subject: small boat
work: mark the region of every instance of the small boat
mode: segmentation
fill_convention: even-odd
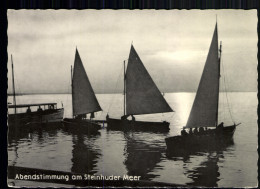
[[[134,115],[151,114],[169,112],[173,112],[173,111],[164,98],[162,94],[157,87],[149,74],[135,50],[133,45],[131,45],[130,54],[129,56],[127,69],[125,72],[125,60],[124,63],[124,114],[121,119],[117,119],[109,118],[109,115],[107,115],[107,128],[115,130],[132,130],[143,131],[164,132],[168,132],[170,123],[165,121],[161,122],[136,121]],[[126,119],[131,115],[132,120]]]
[[[72,110],[73,118],[64,118],[63,123],[68,126],[72,126],[72,129],[75,130],[83,131],[92,132],[98,131],[102,127],[98,124],[96,123],[91,119],[95,117],[94,113],[102,110],[98,102],[95,94],[89,80],[83,65],[79,54],[77,48],[76,51],[74,65],[74,69],[71,67],[72,92]],[[90,119],[87,119],[87,114],[90,114]]]
[[[12,74],[13,94],[13,104],[8,103],[8,109],[14,109],[14,113],[8,113],[8,125],[11,126],[15,125],[16,126],[21,126],[30,124],[34,124],[51,123],[60,122],[63,120],[64,110],[63,108],[57,108],[57,103],[45,103],[25,104],[16,104],[16,95],[15,91],[14,74],[14,69],[12,56],[11,54],[12,68]],[[27,108],[28,109],[24,112],[20,113],[17,112],[17,108],[23,109]],[[36,107],[34,106],[38,107],[37,111],[33,111],[32,112],[31,107]]]
[[[219,99],[220,68],[222,48],[222,44],[220,42],[220,49],[218,49],[218,39],[217,22],[216,24],[211,44],[199,85],[196,95],[186,126],[182,131],[182,136],[177,136],[169,137],[165,139],[167,147],[167,150],[174,151],[186,151],[195,150],[210,149],[213,147],[220,146],[220,147],[229,142],[233,139],[233,135],[235,131],[238,124],[234,123],[233,125],[228,126],[224,126],[224,122],[218,123]],[[202,130],[197,133],[191,133],[189,134],[184,130],[188,128],[191,129],[195,128],[196,132],[198,127]],[[208,127],[213,127],[214,129],[207,130]],[[203,130],[205,126],[206,130]]]

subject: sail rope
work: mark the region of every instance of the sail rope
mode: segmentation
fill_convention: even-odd
[[[221,60],[221,61],[223,73],[224,76],[223,79],[225,94],[227,102],[227,105],[230,116],[233,123],[235,123],[233,118],[231,108],[232,110],[231,104],[229,102],[228,94],[227,90],[228,86],[227,86],[228,84],[227,83],[228,81],[226,77],[227,77],[225,73],[224,65],[223,61],[223,57]]]
[[[115,87],[113,91],[113,96],[111,101],[110,102],[107,113],[109,113],[110,110],[112,106],[115,99],[116,94],[117,95],[116,91],[118,87],[118,84],[123,72],[123,64],[122,67],[121,67],[119,75],[117,79]]]

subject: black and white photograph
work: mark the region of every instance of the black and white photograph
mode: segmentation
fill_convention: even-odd
[[[257,10],[96,10],[92,9],[86,10],[9,10],[7,11],[8,25],[8,64],[8,87],[7,91],[8,117],[7,149],[8,153],[7,183],[9,187],[171,187],[182,187],[186,188],[197,187],[258,187],[258,155],[257,76],[257,41]]]

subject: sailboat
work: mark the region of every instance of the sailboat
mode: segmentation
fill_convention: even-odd
[[[220,49],[218,49],[218,38],[217,23],[216,23],[214,32],[213,36],[206,61],[199,85],[187,123],[182,132],[183,132],[182,136],[177,136],[169,137],[165,139],[168,150],[177,150],[180,146],[182,150],[193,150],[196,148],[210,148],[213,146],[220,146],[224,143],[228,142],[233,139],[233,135],[235,131],[238,124],[234,123],[233,125],[228,126],[224,126],[224,122],[218,123],[219,100],[220,72],[220,66],[222,49],[222,45],[220,42]],[[205,130],[201,130],[201,132],[188,134],[184,129],[190,129],[204,128],[212,127],[215,129]]]
[[[134,115],[151,114],[169,112],[173,112],[172,108],[168,104],[159,90],[152,79],[138,55],[133,45],[131,47],[128,62],[127,69],[125,72],[125,60],[124,63],[124,114],[121,119],[117,119],[109,118],[109,115],[107,115],[107,129],[126,130],[154,131],[163,132],[168,132],[170,123],[165,121],[161,122],[136,121]],[[132,120],[126,119],[131,115]]]
[[[16,104],[16,94],[15,90],[14,73],[14,68],[12,55],[11,54],[12,70],[12,77],[13,97],[13,104],[12,104],[8,102],[8,109],[14,109],[14,113],[8,113],[8,122],[9,128],[13,126],[18,127],[16,126],[21,126],[35,124],[40,124],[53,123],[62,122],[63,118],[64,111],[63,107],[61,108],[57,108],[57,103],[43,103],[23,104]],[[31,107],[38,107],[37,111],[35,111],[31,110]],[[17,109],[24,110],[22,109],[27,109],[27,110],[23,112],[19,111],[18,113]]]
[[[67,125],[72,125],[75,130],[79,129],[79,130],[83,129],[89,131],[96,131],[100,129],[101,127],[99,124],[95,123],[92,119],[95,115],[94,113],[102,110],[99,104],[93,89],[87,75],[82,62],[79,54],[77,48],[76,49],[74,64],[74,70],[71,66],[71,70],[72,92],[72,110],[73,118],[64,118],[63,122]],[[90,114],[90,119],[87,119],[87,114]],[[76,125],[77,127],[74,126]]]

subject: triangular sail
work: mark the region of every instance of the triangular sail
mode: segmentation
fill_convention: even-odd
[[[192,128],[195,127],[212,127],[216,126],[217,122],[218,105],[219,87],[219,81],[220,73],[218,53],[218,44],[217,23],[215,29],[212,40],[207,58],[202,75],[197,92],[190,114],[187,123],[186,127]]]
[[[133,46],[131,47],[126,74],[126,115],[150,114],[155,113],[171,112],[173,111],[166,101],[163,97],[161,93],[153,81],[151,77],[147,71],[138,55]]]
[[[89,81],[88,77],[86,73],[77,49],[76,50],[74,66],[72,82],[72,91],[73,111],[73,116],[78,115],[85,114],[93,112],[101,111],[102,110],[98,102],[92,87]]]

